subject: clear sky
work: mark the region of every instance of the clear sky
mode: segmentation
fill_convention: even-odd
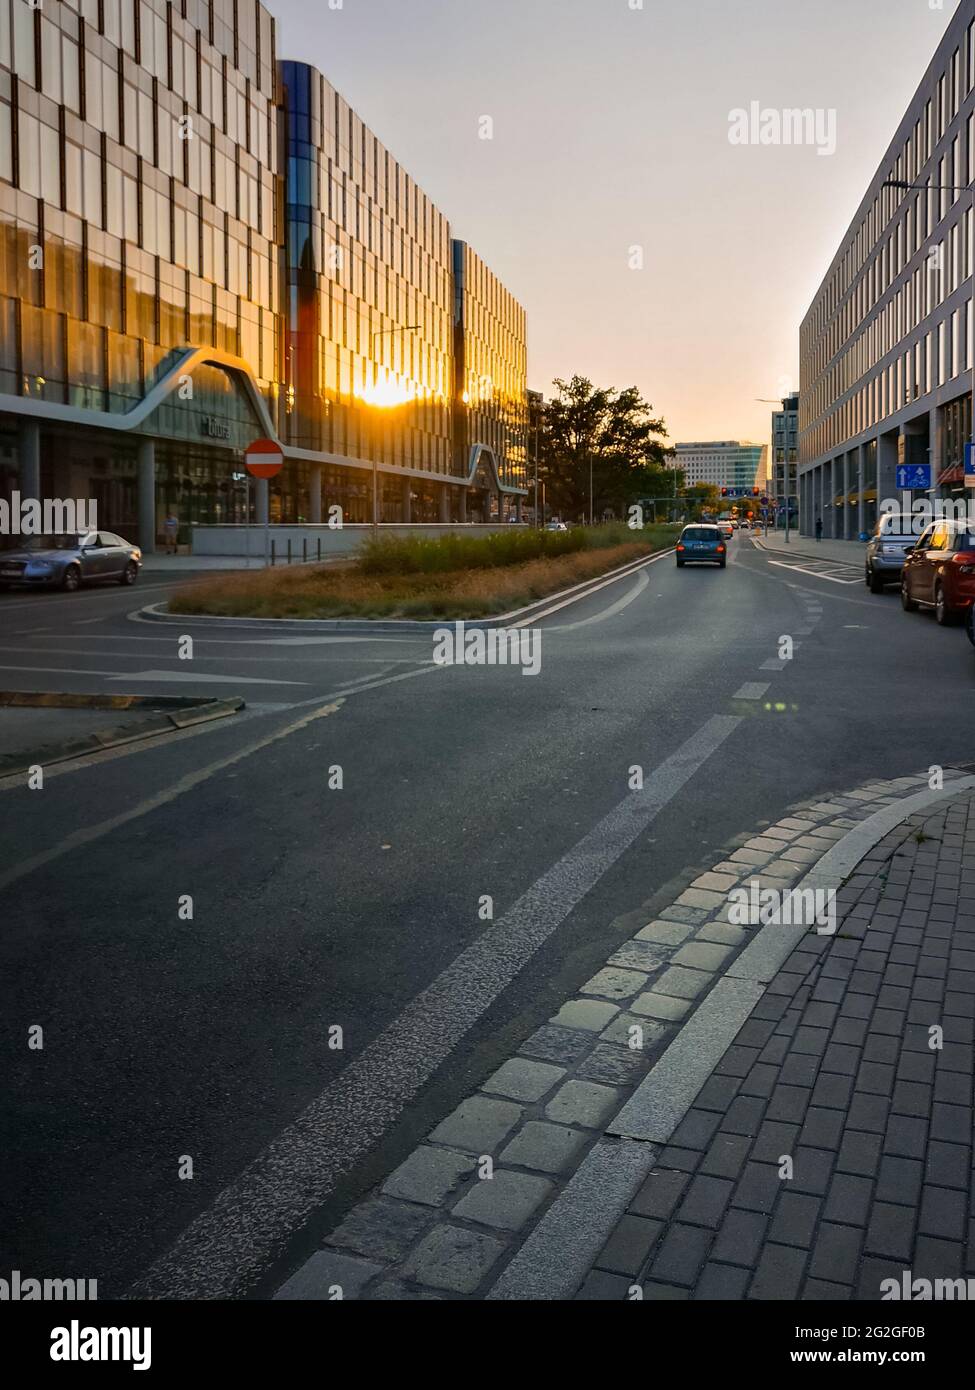
[[[798,325],[957,5],[931,9],[929,0],[642,0],[544,0],[341,0],[264,0],[278,20],[279,56],[301,58],[321,69],[521,302],[529,314],[529,384],[548,393],[552,378],[579,372],[606,386],[637,385],[667,421],[672,439],[768,438],[770,408],[755,401],[798,385]],[[835,154],[820,156],[815,146],[731,145],[728,113],[754,102],[764,109],[813,108],[835,112]],[[478,122],[486,114],[494,119],[493,141],[478,139]],[[633,246],[644,247],[644,270],[628,268]]]

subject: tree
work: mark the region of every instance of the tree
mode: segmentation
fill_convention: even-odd
[[[588,519],[590,511],[590,465],[592,469],[592,514],[597,521],[609,510],[620,518],[641,497],[671,497],[682,485],[684,476],[665,463],[674,453],[664,442],[668,436],[663,418],[653,418],[652,409],[635,386],[620,391],[594,386],[589,379],[576,375],[569,382],[555,378],[556,396],[545,405],[541,435],[539,470],[551,510],[569,520]]]

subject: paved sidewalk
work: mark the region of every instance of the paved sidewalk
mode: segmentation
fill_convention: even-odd
[[[790,532],[790,542],[786,545],[784,531],[770,531],[767,537],[762,532],[752,533],[768,550],[781,550],[788,554],[805,555],[824,560],[833,560],[849,564],[862,569],[865,561],[866,546],[865,542],[825,539],[817,543],[815,537],[803,536],[795,531]]]
[[[952,1280],[975,1276],[973,1181],[973,1027],[975,1023],[975,797],[968,793],[901,824],[870,852],[838,895],[839,927],[836,936],[806,935],[774,979],[716,1068],[610,1238],[577,1296],[584,1299],[881,1300],[883,1280]]]
[[[792,1230],[813,1240],[846,1226],[837,1203],[854,1200],[837,1156],[846,1138],[845,1105],[852,1095],[847,1153],[866,1145],[881,1159],[885,1080],[899,1107],[914,1103],[915,1071],[926,1071],[940,1126],[957,1135],[965,1104],[958,1088],[971,1083],[971,1013],[975,984],[975,871],[962,866],[963,845],[975,842],[971,788],[939,802],[920,845],[910,825],[878,838],[931,796],[927,775],[894,779],[793,808],[780,822],[739,838],[636,934],[538,1031],[347,1216],[276,1292],[284,1299],[365,1298],[573,1298],[633,1298],[635,1285],[649,1297],[689,1297],[703,1281],[700,1297],[743,1296],[768,1251],[805,1279],[808,1264],[782,1236]],[[851,856],[836,877],[843,924],[834,938],[800,926],[757,928],[732,921],[730,893],[752,882],[783,894],[797,884],[824,883],[843,855]],[[945,1051],[937,1060],[922,1054],[928,1023],[945,1024]],[[939,1167],[928,1181],[937,1191],[928,1204],[958,1204]],[[910,1018],[904,1045],[924,1063],[893,1057],[901,1015]],[[753,1266],[722,1258],[726,1249],[740,1258],[746,1225],[752,1234]],[[848,1285],[836,1269],[817,1281],[853,1289],[860,1272],[846,1267]],[[776,1163],[790,1154],[796,1169],[791,1186],[778,1180]],[[754,1297],[776,1284],[774,1263],[765,1263]],[[885,1229],[892,1197],[878,1198],[877,1231]],[[902,1162],[905,1141],[896,1126],[890,1158]],[[784,1213],[771,1238],[766,1230],[781,1197]],[[963,1154],[935,1151],[937,1162],[958,1164]],[[947,996],[933,993],[947,972]],[[937,1142],[962,1147],[938,1129]],[[712,1249],[731,1218],[725,1245]],[[863,1219],[874,1221],[872,1194]],[[965,774],[945,769],[947,783]]]

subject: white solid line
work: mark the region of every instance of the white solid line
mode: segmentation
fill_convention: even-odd
[[[787,564],[777,561],[768,561],[768,565],[785,568],[793,572],[801,573],[830,582],[850,585],[862,583],[862,575],[852,579],[839,579],[827,574],[823,574],[799,565]]]
[[[561,633],[574,631],[587,626],[603,622],[615,616],[631,604],[649,586],[649,578],[645,572],[639,570],[636,575],[636,583],[631,591],[605,609],[590,617],[573,623],[560,625],[545,629],[546,633]]]
[[[672,554],[674,550],[670,549],[652,556],[643,561],[637,562],[634,568],[606,579],[585,592],[563,600],[551,607],[513,624],[512,628],[521,628],[537,622],[564,608],[588,598],[602,589],[627,578],[654,563]]]
[[[649,777],[642,791],[631,792],[471,944],[373,1041],[189,1226],[128,1292],[131,1298],[227,1298],[250,1287],[290,1235],[333,1190],[338,1179],[374,1147],[452,1051],[586,895],[740,725],[741,717],[717,716],[708,721]]]
[[[178,682],[239,685],[282,686],[307,686],[310,682],[303,682],[254,677],[250,678],[237,675],[228,676],[202,673],[194,670],[177,671],[153,670],[113,674],[109,679],[118,682]]]

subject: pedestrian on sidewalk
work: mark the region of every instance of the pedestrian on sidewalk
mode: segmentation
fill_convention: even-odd
[[[823,522],[821,517],[817,517],[815,525],[815,537],[817,542],[821,542],[823,530]]]
[[[164,532],[167,549],[167,552],[174,555],[178,553],[178,543],[179,519],[174,513],[170,513],[165,519],[164,524]]]

